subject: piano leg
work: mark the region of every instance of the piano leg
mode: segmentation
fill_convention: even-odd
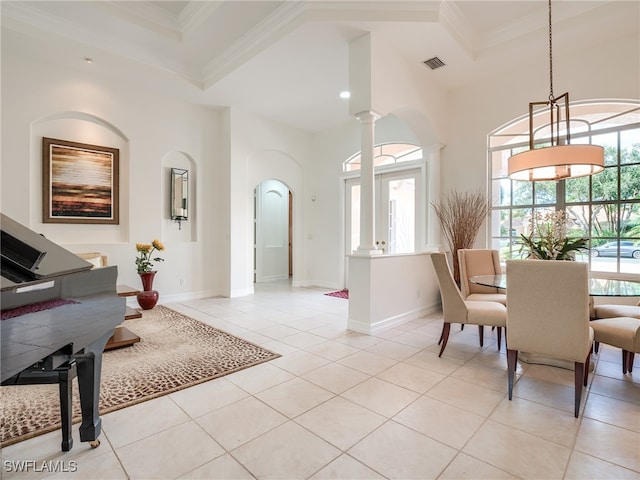
[[[113,332],[110,332],[89,346],[84,349],[84,354],[76,357],[80,400],[82,413],[82,422],[79,430],[81,442],[90,442],[91,448],[96,448],[100,443],[98,439],[101,432],[101,420],[99,416],[99,399],[102,359],[102,353],[106,344]]]
[[[72,428],[72,381],[76,374],[76,367],[73,363],[69,368],[59,371],[58,377],[62,430],[62,451],[70,451],[73,445]]]

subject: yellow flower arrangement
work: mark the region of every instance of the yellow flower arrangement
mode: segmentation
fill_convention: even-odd
[[[152,271],[153,263],[151,262],[161,262],[165,260],[160,257],[151,258],[154,251],[163,251],[165,248],[160,240],[154,239],[151,244],[136,243],[136,249],[139,254],[135,261],[138,273],[147,273]]]

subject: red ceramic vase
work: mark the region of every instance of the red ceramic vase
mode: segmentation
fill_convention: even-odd
[[[137,294],[137,300],[140,306],[144,310],[148,310],[154,308],[157,303],[159,298],[159,294],[157,290],[153,290],[153,280],[155,276],[156,272],[152,271],[153,272],[139,273],[143,287],[143,291]]]

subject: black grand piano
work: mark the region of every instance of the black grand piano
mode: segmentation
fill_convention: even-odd
[[[59,383],[62,424],[62,451],[71,450],[73,442],[71,434],[72,417],[71,406],[72,379],[77,375],[82,415],[82,421],[79,431],[81,440],[97,448],[101,431],[101,421],[98,410],[103,347],[125,316],[125,300],[116,294],[117,266],[91,269],[91,264],[1,213],[1,311],[1,385],[17,385],[51,383]]]

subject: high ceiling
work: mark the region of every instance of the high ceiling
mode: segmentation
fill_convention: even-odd
[[[548,8],[546,0],[484,1],[480,0],[406,1],[303,1],[233,0],[211,1],[1,1],[2,24],[2,48],[74,69],[85,69],[113,80],[130,82],[196,103],[214,106],[236,106],[282,123],[311,131],[323,129],[348,119],[348,103],[337,95],[348,88],[348,42],[370,31],[384,38],[400,56],[424,68],[427,75],[447,89],[455,89],[466,84],[532,62],[548,69]],[[629,0],[616,2],[608,1],[554,0],[553,5],[553,26],[554,56],[589,47],[609,37],[637,32],[640,25],[640,2]],[[432,71],[421,62],[437,55],[446,66]]]

